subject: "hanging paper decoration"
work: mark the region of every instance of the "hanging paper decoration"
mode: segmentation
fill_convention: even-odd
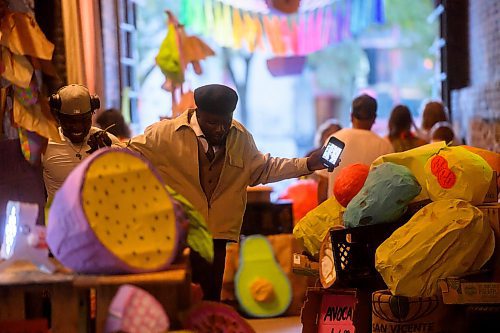
[[[180,57],[180,47],[177,36],[176,38],[175,26],[173,23],[169,23],[166,37],[163,41],[160,47],[159,52],[156,58],[157,65],[158,65],[164,75],[171,81],[176,84],[181,84],[184,80],[184,72]]]
[[[384,22],[384,7],[383,0],[271,0],[182,0],[180,22],[197,33],[212,37],[220,46],[247,50],[252,53],[257,49],[267,50],[277,56],[304,56],[345,40],[360,33],[371,24]]]
[[[302,15],[299,19],[298,26],[298,54],[301,55],[306,55],[306,42],[307,38],[306,29],[306,15]]]
[[[297,75],[302,72],[305,65],[306,60],[306,56],[291,56],[289,57],[274,57],[267,60],[267,67],[269,71],[272,75],[276,77],[290,75]]]
[[[7,97],[13,101],[8,107],[0,108],[0,118],[8,118],[12,121],[4,130],[11,133],[17,131],[20,141],[21,151],[26,161],[34,165],[39,165],[41,158],[41,154],[45,147],[49,138],[55,141],[60,141],[60,136],[57,127],[57,122],[51,113],[45,98],[39,95],[41,72],[50,75],[52,54],[55,46],[47,39],[35,20],[34,16],[27,13],[14,11],[7,8],[7,3],[0,1],[0,79],[2,83],[2,99],[3,103]]]
[[[298,29],[297,22],[294,20],[292,20],[290,24],[290,38],[291,48],[292,54],[299,54],[298,35]]]
[[[287,17],[283,16],[279,18],[280,31],[282,38],[281,38],[284,45],[285,50],[291,51],[292,49],[291,37],[292,35],[288,21]]]
[[[29,131],[19,126],[18,131],[21,147],[21,151],[25,159],[33,165],[39,165],[41,161],[41,155],[43,151],[45,151],[47,144],[47,140],[35,132]]]
[[[289,14],[291,14],[297,12],[299,8],[300,2],[300,0],[266,0],[266,2],[269,8],[274,9],[282,13]]]
[[[332,7],[329,7],[325,9],[325,16],[323,29],[321,35],[321,40],[320,45],[328,45],[330,40],[331,35],[334,24],[333,23],[333,12]]]
[[[202,70],[199,62],[207,57],[215,54],[211,48],[196,36],[189,36],[185,33],[184,28],[173,14],[173,13],[167,10],[168,22],[168,27],[167,34],[160,47],[156,60],[157,64],[166,78],[166,80],[162,87],[172,93],[172,104],[173,116],[177,116],[176,112],[178,103],[177,95],[182,96],[184,92],[182,86],[184,82],[184,72],[188,63],[191,63],[196,74],[201,74]],[[214,29],[218,36],[223,36],[217,41],[222,45],[229,44],[232,40],[232,32],[224,34],[219,33],[225,26],[222,19],[223,9],[219,3],[217,10],[217,14],[219,18]],[[192,2],[184,2],[182,8],[187,9],[195,8]],[[226,13],[226,24],[230,19],[230,13],[227,8]],[[198,20],[196,24],[201,25],[202,21]],[[210,15],[207,15],[207,22]]]
[[[207,24],[203,27],[202,25],[200,32],[206,31],[208,33],[213,33],[215,29],[214,26],[215,26],[214,21],[215,21],[214,14],[214,7],[212,3],[212,1],[205,1],[205,8],[204,12],[205,16],[205,24]]]
[[[222,13],[222,8],[223,10],[222,4],[219,2],[215,2],[214,5],[214,38],[217,43],[222,46],[227,46],[229,45],[225,45],[224,34],[224,21]]]
[[[314,38],[314,51],[319,51],[321,48],[322,43],[321,45],[322,37],[321,39],[322,33],[323,22],[324,12],[324,8],[319,8],[316,12],[316,17],[314,25],[314,30],[313,34]]]
[[[243,21],[240,14],[239,10],[235,8],[233,8],[233,15],[232,13],[233,21],[233,35],[234,45],[236,49],[238,49],[242,48],[243,40],[243,36],[245,29],[243,26]]]

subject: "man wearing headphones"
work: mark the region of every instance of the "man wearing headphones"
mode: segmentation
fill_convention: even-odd
[[[86,87],[76,84],[72,84],[59,89],[57,93],[49,97],[49,104],[58,119],[61,142],[57,142],[49,140],[47,148],[42,157],[43,171],[43,175],[49,202],[53,197],[71,171],[85,158],[99,148],[109,146],[120,141],[116,137],[97,128],[92,126],[92,115],[100,106],[100,102],[97,95],[91,95]]]

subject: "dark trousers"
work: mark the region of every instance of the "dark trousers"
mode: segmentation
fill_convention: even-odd
[[[226,249],[227,240],[217,239],[213,239],[214,247],[214,262],[210,263],[204,260],[197,252],[190,250],[190,260],[192,272],[192,282],[200,284],[202,290],[204,295],[203,300],[220,301],[220,293],[221,293],[223,277],[225,265]]]

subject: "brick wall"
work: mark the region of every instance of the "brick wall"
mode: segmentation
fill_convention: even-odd
[[[454,115],[454,120],[460,133],[466,140],[467,144],[500,152],[500,27],[500,1],[477,1],[471,0],[469,4],[469,49],[470,71],[470,87],[452,91],[452,107]]]

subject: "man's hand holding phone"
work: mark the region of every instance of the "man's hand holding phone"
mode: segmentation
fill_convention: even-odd
[[[307,160],[307,166],[310,171],[314,171],[324,169],[325,167],[322,161],[321,157],[323,153],[323,147],[321,147],[311,152]]]
[[[336,138],[332,136],[327,143],[322,149],[321,161],[323,165],[327,168],[329,172],[333,172],[334,168],[338,166],[340,162],[340,156],[345,146],[344,142],[343,142]]]
[[[344,143],[337,139],[332,136],[326,146],[317,149],[312,152],[309,157],[307,161],[307,165],[310,171],[320,170],[327,168],[330,173],[338,166],[341,160],[340,157],[344,147]]]

